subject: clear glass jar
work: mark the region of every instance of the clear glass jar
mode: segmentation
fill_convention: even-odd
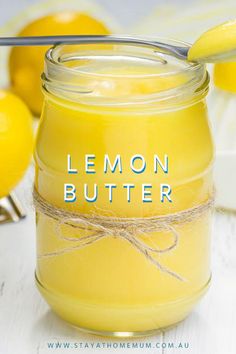
[[[214,152],[207,114],[205,99],[208,89],[208,75],[204,66],[183,61],[166,54],[157,53],[154,49],[125,45],[57,46],[47,52],[43,77],[44,106],[38,131],[35,152],[36,175],[35,188],[38,194],[53,207],[70,212],[91,215],[100,215],[123,218],[143,218],[171,215],[204,204],[213,195],[212,166]],[[210,238],[211,212],[209,208],[192,220],[173,225],[178,236],[177,246],[172,248],[173,234],[170,229],[146,233],[136,236],[148,246],[158,249],[170,249],[166,252],[152,255],[164,269],[159,268],[129,242],[115,233],[83,247],[73,249],[73,241],[88,234],[91,230],[71,226],[42,212],[37,212],[37,251],[38,255],[36,278],[39,290],[53,310],[61,317],[75,326],[97,334],[130,336],[151,334],[158,329],[167,327],[177,323],[187,316],[206,290],[210,281]],[[76,189],[73,202],[65,202],[65,184],[72,184]],[[171,200],[160,198],[160,186],[165,184],[171,188]],[[155,170],[154,158],[156,154],[162,164]],[[169,270],[181,277],[183,281],[163,270]],[[129,197],[124,184],[131,184]],[[115,184],[111,191],[105,184]],[[105,163],[105,156],[109,157],[110,165]],[[178,42],[168,41],[175,44],[186,45]],[[120,159],[115,166],[117,155]],[[168,158],[168,172],[166,163]]]

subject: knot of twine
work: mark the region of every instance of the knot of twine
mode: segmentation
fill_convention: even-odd
[[[110,216],[106,216],[95,214],[85,214],[69,211],[51,204],[47,201],[34,189],[33,194],[33,200],[36,211],[45,215],[57,221],[55,229],[56,236],[62,240],[71,242],[71,246],[50,252],[38,255],[39,259],[54,257],[83,248],[96,242],[106,237],[116,237],[127,241],[142,254],[161,271],[174,277],[181,281],[185,281],[181,276],[163,265],[153,256],[156,254],[163,254],[169,252],[177,247],[179,240],[179,235],[174,226],[189,223],[198,218],[207,211],[211,209],[214,203],[214,195],[206,201],[194,207],[170,214],[147,217],[132,217],[127,218]],[[171,233],[173,240],[172,244],[166,247],[161,249],[156,246],[152,247],[145,243],[140,237],[155,232],[167,232]],[[62,224],[68,225],[74,228],[82,230],[91,231],[89,235],[78,237],[71,237],[63,235],[61,228]]]

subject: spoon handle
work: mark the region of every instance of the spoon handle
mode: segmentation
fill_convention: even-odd
[[[60,36],[41,36],[19,37],[0,37],[0,46],[43,46],[65,44],[83,44],[106,43],[117,43],[121,44],[138,45],[147,47],[151,47],[158,50],[163,53],[171,54],[182,59],[186,59],[187,55],[188,47],[180,47],[159,42],[152,40],[144,39],[136,37],[123,36],[101,35],[64,35]]]

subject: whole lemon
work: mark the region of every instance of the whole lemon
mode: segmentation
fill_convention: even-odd
[[[219,88],[233,93],[236,93],[236,82],[235,78],[236,72],[236,62],[226,62],[224,63],[219,63],[215,64],[214,69],[214,75],[213,73],[214,81],[215,85]]]
[[[7,91],[0,90],[0,198],[1,198],[9,194],[9,193],[21,179],[30,161],[32,152],[33,142],[32,117],[28,108],[24,102],[15,95]]]
[[[42,47],[16,47],[11,50],[9,61],[10,78],[13,91],[19,95],[24,100],[35,115],[40,115],[43,98],[41,90],[41,73],[43,72],[45,51],[49,48],[44,46]],[[17,35],[20,36],[56,35],[63,35],[76,34],[80,35],[89,34],[109,34],[109,31],[104,24],[88,15],[71,11],[68,12],[58,13],[40,18],[29,24]]]

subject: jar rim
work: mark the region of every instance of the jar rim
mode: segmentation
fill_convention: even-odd
[[[91,57],[102,51],[101,47],[88,50],[90,45],[86,45],[87,50],[75,53],[72,50],[78,45],[58,44],[48,50],[45,56],[45,70],[42,76],[43,86],[46,92],[51,93],[67,100],[77,101],[86,103],[88,96],[90,100],[89,104],[102,105],[130,105],[140,103],[166,102],[175,99],[175,101],[186,101],[188,95],[188,100],[195,101],[200,99],[205,96],[208,90],[209,77],[204,64],[189,62],[182,59],[178,59],[149,48],[142,51],[141,47],[119,43],[118,47],[123,46],[127,50],[121,55],[145,56],[146,61],[155,61],[163,64],[167,60],[174,59],[177,67],[169,71],[149,72],[126,73],[120,72],[101,72],[94,70],[86,70],[82,67],[78,67],[68,66],[68,64],[80,59],[82,54],[87,53]],[[111,98],[100,94],[99,98],[92,94],[94,92],[89,85],[91,81],[102,82],[113,80],[120,82],[123,80],[146,80],[159,80],[173,77],[178,75],[188,75],[188,79],[179,85],[155,92],[156,91],[143,95],[131,95],[128,97],[116,97],[112,100]],[[185,47],[189,47],[188,43],[181,41],[156,37],[143,37],[139,36],[135,38],[154,40],[154,39],[160,42]],[[108,47],[111,48],[106,52],[114,53],[114,47],[117,49],[117,44]],[[123,37],[116,36],[118,39]],[[93,97],[93,103],[90,102]],[[83,43],[80,48],[85,45]]]

